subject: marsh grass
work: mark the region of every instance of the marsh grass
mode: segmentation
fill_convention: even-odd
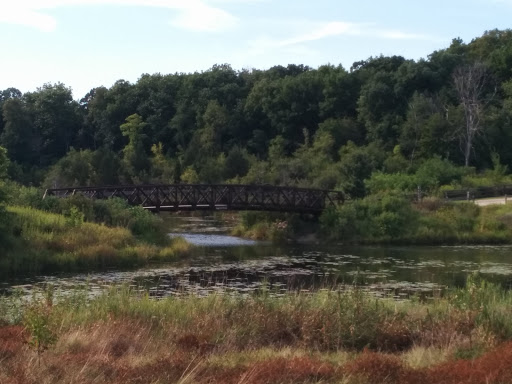
[[[127,228],[115,227],[110,227],[103,224],[84,222],[83,216],[79,214],[67,216],[47,212],[31,208],[14,206],[7,209],[15,241],[11,249],[0,255],[1,273],[7,275],[18,274],[107,268],[116,266],[131,267],[145,264],[154,261],[162,261],[173,260],[188,253],[191,246],[182,239],[168,239],[166,243],[161,245],[150,244],[142,241]]]
[[[38,317],[33,311],[39,308],[45,321],[43,334],[56,335],[55,344],[48,345],[39,368],[33,351],[22,341],[33,338],[33,330],[29,327],[20,329],[14,317],[5,318],[3,322],[12,324],[0,328],[0,380],[7,383],[66,382],[87,383],[158,383],[339,383],[354,384],[387,383],[409,384],[416,383],[506,383],[512,376],[510,334],[502,332],[504,320],[512,324],[512,319],[491,315],[509,310],[512,294],[496,286],[471,278],[464,289],[455,290],[426,304],[418,301],[398,302],[374,298],[357,289],[343,292],[289,293],[281,298],[266,294],[255,294],[249,297],[216,295],[201,298],[194,296],[156,300],[126,287],[116,287],[93,299],[87,299],[86,290],[80,290],[54,303],[47,299],[36,302],[21,302],[23,319]],[[0,301],[19,300],[14,296]]]

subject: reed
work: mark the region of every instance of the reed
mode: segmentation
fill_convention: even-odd
[[[135,383],[151,382],[230,383],[344,383],[351,384],[374,383],[506,383],[512,378],[512,368],[509,363],[512,353],[511,334],[502,331],[512,320],[497,315],[510,309],[512,294],[495,285],[471,278],[466,288],[449,291],[447,295],[425,303],[415,300],[399,302],[374,298],[361,290],[303,293],[291,292],[280,298],[267,291],[247,297],[214,294],[204,298],[193,296],[156,300],[125,287],[114,287],[95,299],[88,300],[86,290],[82,289],[57,300],[58,292],[42,293],[41,298],[27,301],[17,296],[0,299],[0,307],[4,325],[0,330],[0,381],[8,383],[62,382]],[[38,354],[23,341],[51,334],[46,352],[39,354],[41,365],[37,362]]]
[[[182,239],[167,239],[165,243],[153,244],[145,242],[128,229],[120,227],[113,227],[85,221],[82,212],[73,209],[68,216],[43,211],[27,207],[12,206],[7,208],[12,232],[14,238],[13,245],[0,255],[0,274],[6,275],[63,271],[89,270],[123,266],[132,267],[146,264],[153,261],[163,261],[172,260],[184,255],[190,251],[191,246]]]

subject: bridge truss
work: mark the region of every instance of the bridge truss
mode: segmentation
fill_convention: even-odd
[[[344,202],[344,197],[342,193],[337,191],[264,185],[203,185],[176,184],[174,185],[141,185],[47,189],[44,196],[68,197],[78,195],[93,199],[121,198],[131,205],[140,205],[149,210],[154,211],[216,210],[249,210],[306,213],[319,214],[326,208],[336,206]]]

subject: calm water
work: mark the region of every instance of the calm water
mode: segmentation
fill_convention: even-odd
[[[191,258],[184,262],[152,266],[133,271],[113,271],[85,274],[42,276],[36,278],[0,283],[0,288],[7,292],[14,287],[30,293],[32,289],[50,283],[65,291],[74,287],[86,285],[93,296],[104,288],[121,283],[131,285],[134,289],[149,290],[150,294],[159,297],[192,293],[206,295],[213,292],[230,293],[250,293],[265,286],[278,296],[289,289],[308,290],[329,288],[357,283],[375,294],[402,298],[417,292],[429,295],[450,286],[462,286],[468,275],[477,272],[489,280],[498,282],[508,287],[512,284],[512,246],[410,247],[347,247],[321,244],[276,246],[269,243],[250,241],[225,235],[233,223],[218,222],[211,218],[180,217],[174,219],[172,236],[181,236],[197,246]]]

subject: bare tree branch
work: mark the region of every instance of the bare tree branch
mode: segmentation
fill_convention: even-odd
[[[471,64],[459,67],[454,71],[453,78],[455,88],[464,111],[465,125],[461,130],[459,135],[465,160],[465,167],[469,166],[470,159],[475,137],[481,133],[484,129],[481,123],[485,108],[491,101],[495,94],[490,97],[486,97],[486,92],[490,82],[490,76],[485,65],[479,62],[476,62]]]

